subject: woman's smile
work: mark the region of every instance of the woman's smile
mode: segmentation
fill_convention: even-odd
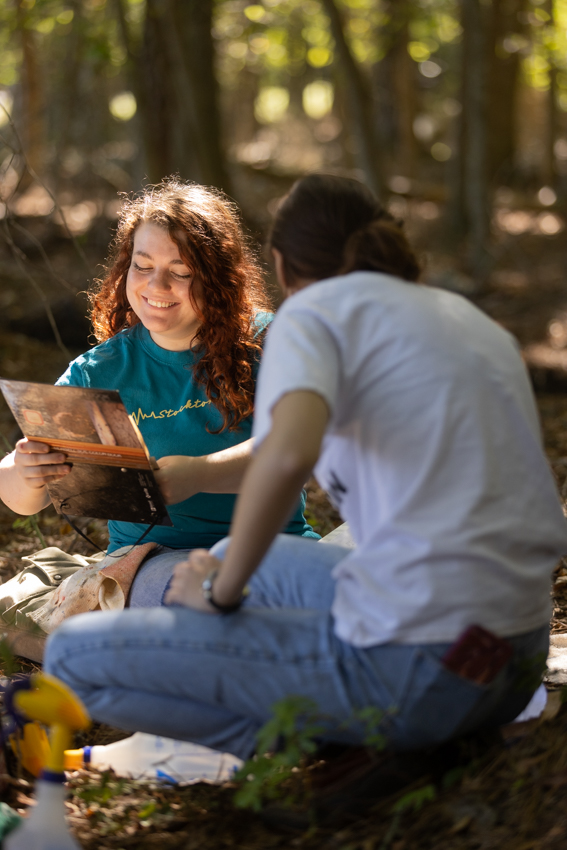
[[[165,229],[153,223],[142,223],[135,232],[132,260],[127,276],[126,293],[130,305],[155,342],[161,347],[170,350],[188,350],[202,321],[200,310],[199,285],[192,271],[181,258],[178,247],[171,239]]]
[[[174,307],[179,302],[160,301],[156,301],[149,298],[143,298],[150,306],[162,309],[167,308]]]

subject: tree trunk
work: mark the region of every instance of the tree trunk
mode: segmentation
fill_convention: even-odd
[[[365,175],[369,186],[379,197],[383,192],[383,184],[377,139],[373,124],[373,113],[371,97],[366,81],[351,51],[345,36],[341,16],[334,0],[322,0],[322,4],[330,20],[332,32],[339,60],[339,67],[347,95],[345,99],[348,105],[353,135],[356,141],[358,163]]]
[[[549,87],[547,93],[547,117],[542,168],[542,178],[545,185],[554,186],[557,181],[554,148],[558,133],[557,96],[557,68],[555,64],[554,57],[550,54],[549,59],[550,66],[549,75]],[[544,10],[550,15],[549,26],[555,26],[553,0],[546,0]]]
[[[465,195],[465,206],[468,222],[468,264],[475,278],[483,280],[487,265],[487,247],[489,228],[489,206],[487,180],[487,125],[485,107],[487,100],[487,30],[484,10],[481,0],[463,0],[465,44],[465,59],[467,70],[465,77],[465,108],[467,113],[465,153],[464,159]]]
[[[171,108],[169,103],[172,99],[172,92],[166,82],[168,78],[168,65],[160,31],[160,22],[155,0],[147,0],[140,59],[138,65],[139,85],[138,98],[140,105],[140,122],[143,129],[145,157],[148,176],[151,182],[158,182],[172,171],[171,138],[171,130],[169,119]]]
[[[408,52],[409,30],[409,22],[411,15],[411,5],[409,0],[396,0],[391,6],[391,20],[390,27],[392,31],[391,48],[392,68],[393,74],[392,79],[394,88],[398,135],[398,148],[399,152],[398,163],[401,174],[410,178],[414,176],[416,153],[416,142],[413,130],[413,124],[416,114],[416,66]]]
[[[22,76],[21,81],[22,103],[22,141],[26,158],[30,167],[38,174],[42,173],[44,162],[44,128],[41,86],[41,71],[38,60],[38,52],[35,43],[34,33],[27,25],[27,11],[22,0],[16,0],[16,19],[22,50]],[[19,187],[24,188],[32,179],[25,174]]]
[[[416,114],[416,94],[415,77],[416,67],[407,50],[408,42],[408,29],[407,21],[400,33],[400,39],[396,47],[395,63],[396,73],[394,80],[396,90],[398,109],[398,121],[400,146],[399,161],[402,174],[410,178],[415,177],[416,143],[413,127]]]
[[[141,47],[136,47],[129,32],[121,0],[115,0],[124,41],[129,55],[133,89],[138,101],[149,178],[155,182],[172,173],[177,173],[184,179],[192,179],[230,191],[221,143],[218,101],[218,86],[214,70],[214,50],[211,30],[213,0],[147,0],[143,40]]]
[[[221,141],[221,123],[219,109],[219,88],[215,71],[215,55],[212,31],[213,0],[179,0],[175,3],[176,17],[186,64],[186,72],[191,84],[195,118],[194,131],[201,143],[200,165],[203,176],[203,182],[216,185],[228,190],[228,181]]]
[[[74,14],[74,24],[69,34],[66,38],[66,47],[60,88],[59,111],[56,115],[57,129],[53,134],[53,123],[51,129],[51,135],[55,135],[56,145],[56,161],[58,165],[62,162],[63,156],[67,148],[71,145],[73,140],[74,120],[77,108],[80,101],[78,85],[82,55],[84,47],[84,33],[81,19],[82,7],[80,0],[73,0],[70,4]],[[57,189],[61,180],[61,171],[59,167],[54,172]]]
[[[491,182],[507,182],[513,173],[516,147],[516,108],[520,53],[506,51],[503,45],[504,39],[515,33],[521,34],[524,28],[518,17],[525,4],[525,0],[493,0],[487,47],[487,55],[489,60],[488,119],[489,136],[488,143],[488,175]]]
[[[146,176],[153,183],[158,182],[170,172],[170,149],[167,98],[171,96],[170,88],[167,84],[167,64],[159,29],[159,19],[155,6],[155,0],[147,0],[141,45],[136,45],[129,29],[122,0],[114,0],[114,5],[124,46],[128,57],[128,72],[131,86],[137,101],[142,139],[143,155]]]
[[[461,0],[461,21],[463,29],[462,66],[462,108],[460,124],[460,142],[458,155],[453,166],[454,189],[448,209],[449,223],[463,228],[466,241],[466,264],[469,272],[481,286],[488,272],[490,261],[488,246],[490,223],[490,206],[487,173],[487,119],[486,110],[488,82],[487,78],[488,64],[487,50],[488,38],[487,8],[481,0]]]

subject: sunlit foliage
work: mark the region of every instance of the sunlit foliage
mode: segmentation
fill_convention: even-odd
[[[128,188],[128,178],[112,154],[113,168],[102,167],[100,149],[131,151],[140,146],[140,125],[143,103],[132,76],[132,54],[143,45],[147,0],[0,0],[0,126],[5,125],[10,111],[18,122],[29,108],[22,98],[23,82],[33,80],[36,97],[43,105],[38,118],[43,124],[45,156],[70,178],[89,168],[102,170],[116,188]],[[248,134],[273,129],[294,118],[308,123],[317,141],[332,147],[341,129],[348,126],[348,104],[340,46],[336,44],[323,0],[214,0],[213,36],[216,74],[226,103],[238,102],[247,115]],[[452,159],[456,146],[456,126],[461,107],[462,2],[454,0],[336,0],[347,46],[369,92],[373,119],[387,148],[399,146],[400,122],[396,116],[397,83],[383,71],[400,42],[401,32],[411,97],[411,119],[405,119],[412,145],[435,167]],[[567,0],[525,0],[516,25],[493,46],[499,58],[518,57],[522,86],[541,98],[551,90],[560,114],[559,129],[567,111]],[[355,166],[346,140],[350,127],[341,136],[343,160]],[[563,151],[564,133],[559,132],[556,151]],[[495,8],[496,0],[484,0],[484,8]],[[226,126],[238,119],[233,107]],[[224,147],[232,153],[236,149],[229,138]]]

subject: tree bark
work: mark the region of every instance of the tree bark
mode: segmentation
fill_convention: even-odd
[[[342,19],[334,0],[322,0],[322,4],[330,20],[331,28],[339,60],[340,73],[343,79],[347,95],[345,99],[349,108],[352,133],[356,141],[358,163],[365,175],[369,186],[379,197],[383,191],[383,181],[379,159],[377,136],[374,130],[372,101],[368,85],[352,53],[345,36]]]
[[[465,44],[465,59],[467,70],[465,77],[465,106],[467,114],[464,172],[465,207],[468,221],[468,261],[472,272],[478,279],[483,277],[486,262],[486,248],[489,228],[487,178],[487,126],[485,109],[487,89],[486,83],[487,61],[487,39],[486,24],[480,0],[463,0]]]
[[[553,56],[549,56],[549,87],[547,93],[547,118],[544,142],[544,149],[542,173],[542,178],[545,185],[554,186],[557,181],[554,147],[558,134],[557,93],[557,69]],[[550,15],[549,26],[555,26],[553,0],[546,0],[543,8]]]
[[[489,63],[488,118],[489,137],[488,142],[488,175],[491,182],[507,182],[512,175],[515,163],[516,141],[516,106],[520,58],[518,52],[507,52],[503,46],[504,39],[515,33],[521,34],[524,28],[517,15],[524,8],[525,0],[493,0],[491,18],[488,35],[487,54]]]
[[[184,53],[187,75],[190,79],[194,102],[195,120],[195,133],[201,141],[202,147],[200,159],[204,182],[216,185],[228,190],[228,178],[226,173],[224,152],[221,143],[221,124],[219,108],[219,88],[215,68],[215,54],[212,33],[213,0],[178,0],[175,4],[176,18],[181,36],[181,45]]]
[[[409,22],[411,11],[408,0],[395,3],[394,22],[396,26],[396,37],[392,47],[394,71],[393,83],[395,87],[399,144],[399,162],[402,175],[412,178],[414,176],[416,153],[416,142],[413,130],[413,124],[416,113],[416,86],[415,81],[416,67],[408,52],[409,28]]]
[[[61,81],[59,113],[57,117],[56,150],[56,163],[61,163],[63,154],[73,141],[74,119],[79,101],[78,85],[82,55],[84,48],[84,38],[81,18],[82,12],[82,5],[80,0],[73,0],[70,4],[74,14],[74,24],[69,34],[66,38],[66,51],[63,66],[63,72]],[[58,188],[61,177],[61,171],[58,167],[53,174]]]
[[[376,104],[376,126],[381,149],[388,152],[388,171],[412,178],[414,174],[416,161],[417,149],[413,126],[416,113],[417,96],[416,83],[416,67],[408,52],[409,26],[412,10],[409,0],[390,0],[381,4],[386,20],[380,25],[380,37],[385,56],[374,66],[373,81]]]
[[[35,43],[34,33],[27,25],[27,11],[23,4],[22,0],[16,0],[16,21],[22,49],[22,76],[21,81],[22,103],[22,138],[26,159],[31,168],[38,174],[42,173],[45,157],[45,142],[41,84],[41,71],[38,60],[38,52]],[[24,175],[19,188],[24,188],[32,181],[29,176]]]
[[[461,0],[463,35],[463,92],[462,175],[463,209],[466,221],[467,237],[466,261],[469,271],[481,286],[489,268],[488,242],[490,223],[490,207],[487,174],[487,116],[486,111],[488,80],[488,59],[487,55],[488,35],[487,8],[481,0]]]
[[[135,45],[130,34],[121,0],[115,0],[124,42],[129,56],[133,88],[139,104],[148,175],[154,183],[171,173],[177,173],[184,179],[192,179],[230,191],[221,142],[218,89],[214,68],[214,50],[211,30],[213,0],[147,0],[142,46]]]
[[[114,5],[124,46],[128,57],[128,71],[130,83],[138,104],[146,176],[153,183],[158,182],[170,172],[169,135],[167,100],[169,88],[166,84],[167,70],[162,42],[159,32],[154,0],[147,0],[141,45],[137,45],[130,33],[122,0],[114,0]]]

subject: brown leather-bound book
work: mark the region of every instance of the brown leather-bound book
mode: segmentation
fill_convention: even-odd
[[[156,466],[135,423],[128,414],[117,391],[65,386],[57,386],[9,380],[0,380],[0,388],[21,430],[26,437],[49,445],[53,450],[63,452],[72,468],[71,472],[60,480],[46,485],[57,512],[66,515],[83,516],[146,524],[173,525],[152,471]]]

